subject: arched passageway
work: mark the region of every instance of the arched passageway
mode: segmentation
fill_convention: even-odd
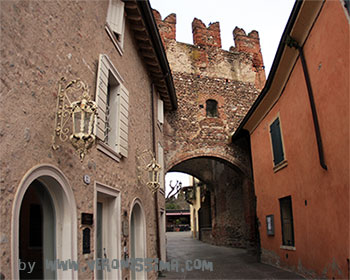
[[[241,169],[224,159],[217,157],[200,156],[191,158],[183,161],[172,167],[169,171],[183,172],[192,175],[200,180],[200,194],[201,206],[198,212],[199,226],[199,235],[200,239],[211,244],[228,246],[256,250],[258,246],[258,239],[256,227],[256,210],[254,189],[252,181],[248,175],[244,173]]]

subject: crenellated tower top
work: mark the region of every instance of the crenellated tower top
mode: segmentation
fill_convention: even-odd
[[[236,47],[231,47],[229,51],[222,50],[222,46],[220,26],[219,22],[210,23],[207,27],[199,18],[194,18],[192,22],[193,45],[182,43],[176,41],[176,14],[172,13],[162,20],[160,13],[154,9],[153,12],[164,46],[167,51],[167,55],[173,72],[180,71],[195,73],[203,76],[220,77],[231,80],[254,83],[257,89],[262,89],[265,83],[265,73],[258,32],[254,30],[247,35],[245,31],[241,28],[236,27],[233,31],[233,39]],[[171,51],[168,46],[172,46]]]
[[[194,45],[201,46],[206,46],[222,48],[221,41],[220,30],[220,26],[219,22],[211,23],[208,28],[202,21],[196,18],[193,19],[192,25],[193,41]]]

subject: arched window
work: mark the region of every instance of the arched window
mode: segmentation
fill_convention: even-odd
[[[212,99],[208,99],[206,102],[206,116],[209,117],[218,117],[218,103],[217,101]]]

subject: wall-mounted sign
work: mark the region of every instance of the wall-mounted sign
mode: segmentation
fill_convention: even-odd
[[[89,185],[91,181],[90,176],[85,174],[83,177],[83,180],[85,184]]]
[[[274,215],[267,215],[266,217],[266,221],[267,235],[274,235]]]
[[[81,216],[81,224],[84,225],[92,225],[93,223],[93,214],[87,213],[82,213]]]

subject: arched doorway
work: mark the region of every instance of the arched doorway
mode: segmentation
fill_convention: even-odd
[[[65,261],[71,260],[77,262],[77,223],[76,206],[73,193],[64,175],[52,165],[40,165],[29,170],[22,180],[19,186],[13,203],[12,226],[12,279],[77,279],[77,271],[70,270],[55,269],[55,265],[54,261],[57,259]],[[32,273],[28,273],[28,262],[35,263]],[[23,261],[26,261],[27,271],[23,270],[24,266]]]
[[[142,259],[146,258],[146,235],[145,218],[143,210],[140,203],[137,199],[134,203],[131,213],[130,224],[130,257],[133,259],[138,258],[142,258]],[[145,270],[139,271],[135,271],[135,269],[131,269],[131,279],[135,279],[139,280],[143,279],[147,279],[147,275]]]
[[[50,269],[45,269],[45,261],[53,261],[56,259],[55,244],[55,215],[51,196],[43,185],[38,180],[34,180],[28,188],[23,198],[20,212],[19,231],[19,248],[20,270],[20,279],[55,279],[56,275],[55,271]]]

